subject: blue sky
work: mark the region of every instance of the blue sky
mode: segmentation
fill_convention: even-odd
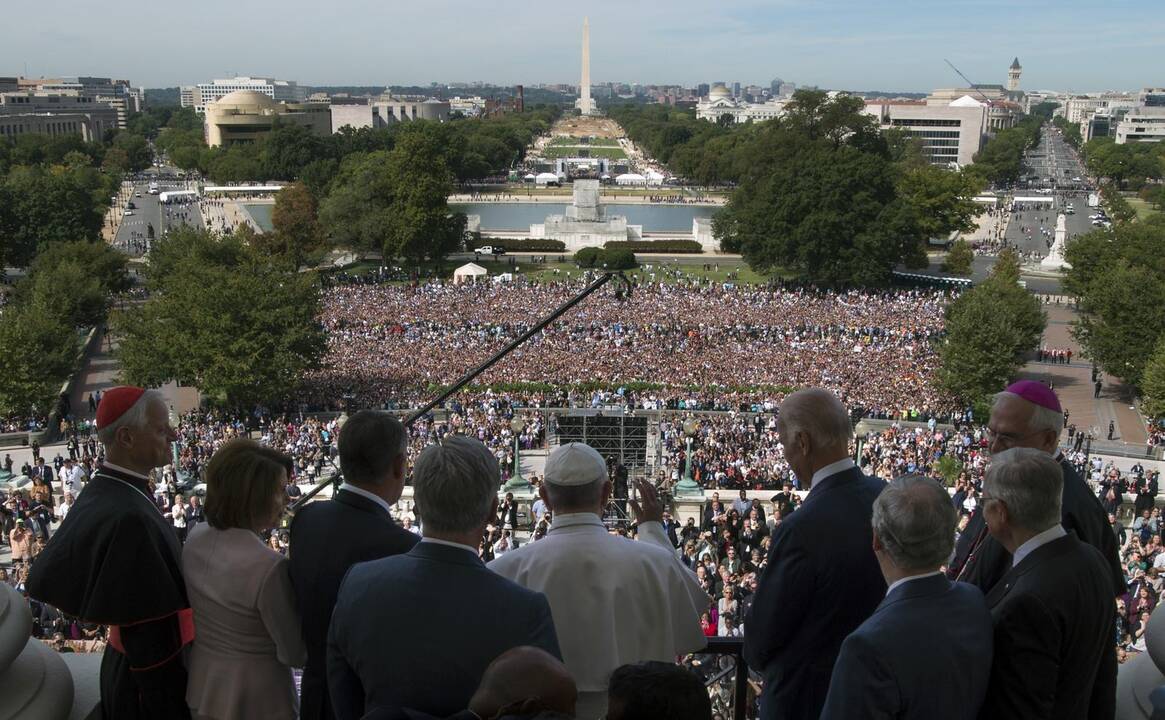
[[[718,80],[766,84],[773,78],[837,89],[923,91],[962,84],[942,59],[947,58],[977,83],[1003,83],[1012,57],[1019,56],[1023,69],[1022,88],[1086,91],[1165,85],[1165,13],[1148,11],[1155,2],[1120,0],[843,0],[695,1],[593,0],[589,3],[552,0],[198,0],[191,2],[144,0],[40,0],[5,8],[7,31],[0,47],[0,75],[60,76],[86,74],[124,77],[148,87],[188,84],[235,74],[271,75],[311,85],[373,85],[484,80],[503,84],[578,83],[580,30],[584,13],[591,17],[592,81],[693,84]]]

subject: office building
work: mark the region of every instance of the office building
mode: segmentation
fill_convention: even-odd
[[[295,82],[261,77],[237,76],[233,78],[216,79],[209,83],[201,83],[197,85],[180,88],[180,101],[183,107],[193,107],[198,113],[204,113],[208,104],[214,102],[231,93],[238,91],[251,91],[265,95],[276,102],[293,103],[303,103],[307,96],[307,88],[299,85]]]
[[[90,96],[73,94],[41,94],[28,90],[0,94],[0,136],[13,137],[26,134],[67,135],[80,135],[84,141],[101,141],[105,132],[118,128],[118,111],[113,107]]]
[[[965,96],[945,106],[934,106],[925,102],[872,100],[866,101],[865,112],[876,118],[882,130],[896,129],[921,142],[923,153],[930,164],[959,167],[972,163],[975,154],[981,149],[987,129],[988,105]]]
[[[1160,142],[1165,139],[1165,106],[1151,106],[1131,109],[1123,116],[1116,125],[1114,134],[1116,144],[1148,142]]]

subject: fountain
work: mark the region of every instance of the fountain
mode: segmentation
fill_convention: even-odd
[[[529,237],[559,240],[565,244],[565,249],[572,252],[585,247],[601,246],[610,241],[642,240],[643,234],[642,225],[629,225],[625,216],[617,215],[607,216],[599,201],[600,184],[598,180],[579,179],[574,181],[572,205],[567,207],[564,215],[549,215],[543,224],[531,224]]]

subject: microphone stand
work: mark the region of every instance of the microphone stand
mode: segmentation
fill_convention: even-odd
[[[514,350],[613,279],[617,279],[622,287],[616,291],[616,297],[620,299],[630,298],[632,286],[629,280],[622,271],[607,271],[572,298],[552,312],[509,344],[463,376],[435,398],[411,413],[403,422],[406,429],[426,414],[443,403]],[[338,487],[342,480],[342,474],[338,472],[330,478],[319,483],[293,503],[289,509],[292,514],[313,498],[327,486],[332,485]]]

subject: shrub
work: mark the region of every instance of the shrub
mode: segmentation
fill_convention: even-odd
[[[600,267],[605,260],[605,252],[602,248],[592,247],[588,247],[580,250],[575,253],[574,258],[575,262],[582,268],[589,268]]]
[[[609,248],[604,251],[604,262],[608,270],[623,270],[632,269],[639,266],[634,254],[629,249],[619,248]]]
[[[694,240],[644,240],[640,241],[610,241],[603,246],[609,250],[622,249],[635,253],[686,254],[699,254],[703,252],[702,246]]]

